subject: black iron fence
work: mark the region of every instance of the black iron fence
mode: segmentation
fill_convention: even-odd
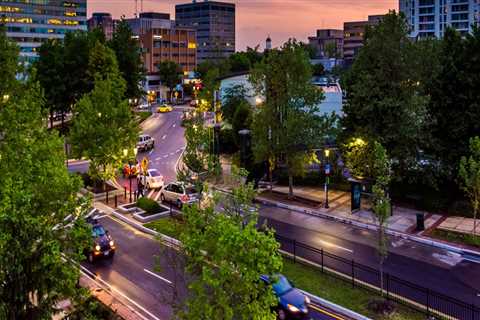
[[[401,279],[384,271],[383,279],[384,283],[384,294],[386,298],[421,312],[436,319],[441,319],[480,320],[480,309],[476,306],[448,296],[435,291]],[[381,276],[380,272],[375,269],[346,258],[341,257],[328,252],[323,249],[316,248],[295,240],[276,235],[277,240],[281,243],[281,249],[291,254],[293,257],[294,262],[306,260],[315,264],[323,272],[328,271],[326,274],[336,277],[342,280],[350,282],[353,287],[358,286],[378,294],[380,286]]]

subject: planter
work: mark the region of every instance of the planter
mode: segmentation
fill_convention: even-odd
[[[86,187],[88,188],[81,188],[79,192],[83,195],[90,195],[94,201],[97,200],[101,200],[106,199],[107,192],[102,191],[100,192],[90,187]],[[115,195],[119,196],[124,194],[123,190],[119,189],[107,182],[106,184],[108,192],[108,195],[109,199],[113,199]]]
[[[117,207],[118,211],[123,214],[133,214],[137,213],[146,212],[136,206],[136,203],[130,203],[128,204],[124,204]]]
[[[161,205],[162,211],[154,213],[148,213],[142,210],[137,208],[140,212],[133,213],[133,217],[137,220],[143,223],[149,222],[163,217],[171,215],[170,214],[170,208],[167,207],[163,205]]]

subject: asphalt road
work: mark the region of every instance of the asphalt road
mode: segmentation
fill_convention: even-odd
[[[154,239],[109,216],[104,216],[100,221],[111,234],[115,240],[118,249],[113,259],[106,259],[97,261],[93,264],[83,263],[85,267],[94,273],[100,278],[111,285],[123,296],[127,296],[132,303],[128,303],[142,314],[145,319],[169,319],[172,314],[172,301],[184,297],[185,293],[183,288],[185,283],[182,266],[177,265],[176,252],[169,248],[161,245]],[[176,179],[175,168],[185,144],[181,122],[182,110],[179,109],[167,114],[156,114],[142,125],[143,132],[155,138],[155,148],[151,151],[139,154],[137,158],[141,160],[145,157],[149,158],[150,168],[157,168],[168,182]],[[324,307],[314,306],[311,311],[311,319],[334,320],[343,319]],[[79,162],[70,166],[70,171],[88,171],[88,163]],[[128,180],[119,178],[119,183],[128,187]],[[158,197],[158,192],[151,192],[150,197],[154,198]],[[156,269],[156,262],[160,265],[160,270]]]

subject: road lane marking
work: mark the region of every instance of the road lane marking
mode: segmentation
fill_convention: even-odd
[[[172,152],[168,155],[172,156],[176,153]]]
[[[105,215],[100,215],[94,216],[93,220],[94,219],[98,219],[96,220],[100,219],[110,216],[107,214],[103,214]]]
[[[172,126],[174,129],[176,126],[175,122]]]
[[[335,319],[340,320],[345,320],[345,319],[334,314],[318,306],[311,304],[310,307],[311,308],[319,312],[327,315]]]
[[[157,201],[158,201],[159,197],[160,198],[161,193],[160,190],[156,196],[155,196],[154,200]]]
[[[153,188],[148,194],[147,197],[150,198],[151,196],[155,191]]]
[[[150,156],[154,151],[154,149],[152,149],[149,153]]]
[[[165,278],[161,277],[161,276],[146,269],[144,269],[145,272],[169,284],[170,285],[173,283],[169,280]]]
[[[168,158],[168,154],[166,155],[164,155],[163,158]]]
[[[330,242],[322,240],[319,240],[319,242],[323,244],[323,245],[327,247],[331,247],[346,251],[350,253],[353,253],[353,250],[348,249]]]
[[[89,278],[91,279],[95,281],[100,282],[107,286],[111,291],[115,291],[116,292],[120,295],[138,308],[145,313],[151,317],[155,320],[161,320],[161,319],[157,317],[152,313],[135,301],[129,297],[127,295],[104,280],[98,275],[94,273],[87,268],[81,265],[80,266],[80,267],[85,274],[89,273],[95,276],[94,280],[90,276]],[[149,319],[139,314],[137,311],[137,314],[141,316],[144,319]]]
[[[157,157],[156,159],[155,157],[155,161],[160,161],[161,159],[161,157]]]
[[[162,136],[162,140],[165,140],[167,136],[166,134]]]

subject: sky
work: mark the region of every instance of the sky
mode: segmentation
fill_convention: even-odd
[[[227,2],[232,2],[236,4],[236,51],[245,50],[247,46],[254,47],[258,44],[263,48],[266,38],[270,35],[274,46],[279,46],[290,38],[295,38],[301,41],[307,41],[308,36],[314,36],[317,29],[328,28],[343,29],[343,22],[348,21],[366,20],[368,15],[381,14],[386,13],[390,9],[398,10],[398,0],[223,0]],[[135,0],[88,0],[88,17],[93,12],[110,12],[116,19],[121,16],[132,17],[135,12]],[[175,10],[175,4],[190,2],[192,0],[143,0],[143,11],[152,11],[169,13],[174,20]],[[137,1],[140,9],[140,0]]]

